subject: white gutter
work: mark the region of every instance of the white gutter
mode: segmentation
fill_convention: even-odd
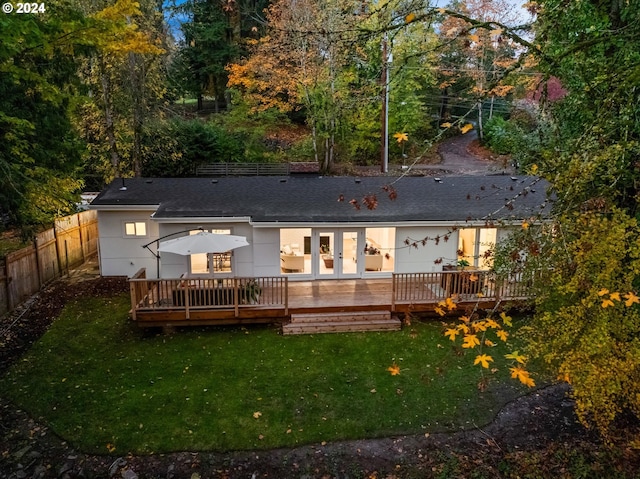
[[[123,205],[91,205],[91,204],[87,207],[92,210],[103,211],[156,211],[160,205],[133,205],[129,204]]]
[[[251,223],[251,217],[195,217],[191,216],[166,218],[165,217],[155,218],[152,214],[151,219],[163,224],[190,224],[219,223]]]

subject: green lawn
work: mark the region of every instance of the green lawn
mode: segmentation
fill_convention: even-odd
[[[400,332],[282,336],[275,327],[184,329],[170,336],[140,331],[127,320],[128,295],[109,299],[85,299],[68,305],[46,335],[32,349],[6,376],[0,379],[0,391],[35,417],[44,419],[55,432],[85,452],[104,453],[115,447],[115,454],[196,450],[228,450],[283,447],[306,443],[410,433],[433,432],[486,424],[502,405],[525,390],[508,378],[505,367],[483,394],[476,389],[481,369],[472,365],[475,353],[452,349],[452,343],[443,336],[441,323],[415,323]],[[393,377],[386,369],[396,362],[401,368],[401,374]],[[504,351],[496,348],[491,351],[499,368]]]

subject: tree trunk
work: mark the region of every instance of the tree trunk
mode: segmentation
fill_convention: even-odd
[[[103,56],[99,54],[98,58],[99,72],[102,89],[103,104],[105,119],[105,130],[110,151],[111,163],[114,169],[114,174],[116,177],[120,176],[120,155],[118,149],[115,131],[113,106],[112,103],[112,89],[111,82]]]
[[[142,159],[142,131],[144,123],[144,110],[145,96],[144,87],[145,67],[143,59],[138,55],[131,53],[129,55],[129,68],[132,103],[133,141],[131,158],[135,176],[140,177],[142,173],[141,163]]]

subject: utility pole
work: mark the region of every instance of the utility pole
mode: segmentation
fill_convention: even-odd
[[[389,64],[391,60],[388,51],[388,42],[387,35],[385,32],[382,42],[382,75],[381,80],[383,88],[382,97],[381,130],[382,139],[381,152],[381,173],[388,173],[389,145],[389,129],[388,125],[389,103]]]

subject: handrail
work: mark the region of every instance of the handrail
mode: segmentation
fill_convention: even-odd
[[[232,310],[237,318],[241,309],[252,308],[283,308],[286,315],[288,311],[288,277],[244,277],[222,278],[178,278],[148,279],[143,272],[138,272],[129,280],[130,284],[132,311],[132,318],[135,319],[136,311],[173,310],[180,310],[185,312],[186,319],[190,319],[191,312],[206,309]]]
[[[484,270],[465,270],[463,271],[448,271],[424,273],[394,273],[392,288],[392,305],[399,303],[431,302],[436,303],[451,297],[462,297],[467,299],[473,296],[490,300],[518,300],[530,297],[529,285],[522,280],[522,275],[512,274],[505,277],[498,277],[495,272]]]

